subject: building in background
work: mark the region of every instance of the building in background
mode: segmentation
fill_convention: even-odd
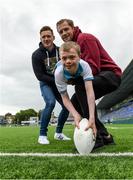
[[[6,125],[7,123],[6,118],[5,120],[5,116],[0,115],[0,125]]]

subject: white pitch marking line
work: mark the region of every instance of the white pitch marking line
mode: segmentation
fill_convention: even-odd
[[[38,157],[71,157],[80,156],[84,156],[82,155],[81,155],[77,153],[78,154],[68,153],[2,153],[1,151],[0,156],[14,156],[27,157],[31,156]],[[117,153],[91,153],[88,155],[85,156],[96,157],[102,156],[111,157],[116,157],[129,156],[133,157],[133,152],[126,152],[120,153],[121,152]]]
[[[133,127],[107,127],[110,129],[133,129]]]

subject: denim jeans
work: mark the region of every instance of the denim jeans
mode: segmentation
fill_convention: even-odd
[[[57,124],[56,131],[57,133],[61,133],[64,125],[68,117],[69,113],[68,111],[63,104],[62,99],[55,85],[56,84],[51,85],[51,86],[44,82],[41,82],[40,80],[40,87],[43,98],[45,102],[45,107],[42,111],[40,119],[41,122],[40,127],[40,135],[43,136],[47,136],[48,126],[48,125],[50,121],[51,115],[56,103],[56,99],[62,107],[62,109],[59,115]]]

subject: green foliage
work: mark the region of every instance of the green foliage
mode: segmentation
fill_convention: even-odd
[[[35,116],[37,116],[37,112],[33,109],[29,109],[25,110],[20,110],[20,112],[17,112],[15,116],[15,121],[16,119],[17,124],[21,124],[21,121],[28,121],[30,117]]]
[[[9,112],[5,114],[5,118],[9,116],[11,116],[13,115]]]

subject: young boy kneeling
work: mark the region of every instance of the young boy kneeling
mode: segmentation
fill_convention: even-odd
[[[83,61],[80,57],[80,48],[78,44],[74,42],[70,41],[62,44],[59,50],[61,61],[58,62],[56,67],[55,74],[55,81],[57,88],[61,95],[63,102],[65,106],[73,116],[74,118],[75,124],[79,129],[79,123],[82,118],[87,118],[88,120],[88,125],[86,128],[86,130],[90,128],[92,128],[94,134],[96,138],[96,135],[97,131],[95,123],[95,97],[92,83],[93,77],[91,69],[87,62]],[[79,85],[83,84],[85,87],[85,91],[87,92],[79,92],[78,89],[78,83],[76,83],[75,90],[76,95],[80,106],[82,111],[80,115],[74,107],[71,101],[67,92],[67,87],[68,83],[73,85],[75,81],[79,81]],[[81,93],[86,93],[86,99],[78,99],[78,94]],[[84,95],[83,98],[85,97]]]

